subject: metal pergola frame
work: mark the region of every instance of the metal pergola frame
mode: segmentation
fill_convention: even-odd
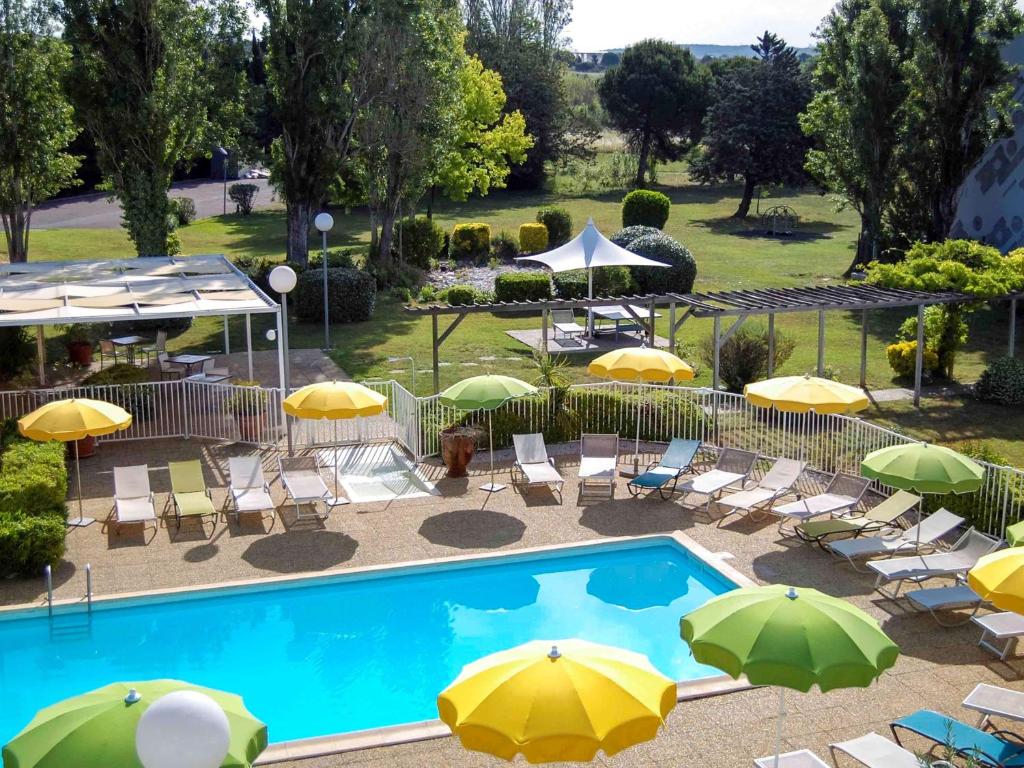
[[[433,305],[419,307],[407,306],[404,310],[413,315],[430,315],[432,322],[432,360],[434,392],[439,391],[439,348],[469,313],[540,312],[542,316],[542,347],[546,352],[549,313],[553,310],[581,310],[597,306],[620,305],[631,316],[652,343],[654,335],[654,308],[667,306],[669,310],[669,343],[674,349],[676,334],[689,318],[713,319],[715,358],[713,368],[713,387],[717,390],[720,381],[718,355],[721,346],[752,316],[767,316],[769,343],[769,376],[773,373],[775,315],[783,313],[818,312],[818,346],[817,369],[819,376],[824,372],[825,311],[859,311],[861,315],[860,386],[866,387],[868,312],[875,310],[915,307],[917,311],[917,352],[914,381],[914,404],[919,407],[923,372],[924,328],[924,308],[930,305],[976,301],[976,297],[956,292],[924,292],[858,284],[849,285],[772,288],[684,294],[674,293],[587,299],[485,303],[461,306]],[[1014,353],[1014,327],[1017,299],[1024,298],[1024,293],[1006,297],[1011,302],[1010,356]],[[636,315],[630,305],[648,306],[652,312],[650,322]],[[442,331],[438,328],[441,315],[454,315],[454,320]],[[735,318],[723,332],[722,318]]]

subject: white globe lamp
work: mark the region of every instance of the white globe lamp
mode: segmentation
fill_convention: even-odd
[[[297,277],[293,269],[287,266],[277,266],[270,272],[269,281],[271,288],[276,292],[280,294],[286,294],[296,287]]]
[[[317,230],[322,233],[326,233],[332,229],[334,225],[334,220],[330,213],[322,212],[317,215],[314,220],[314,224]]]
[[[220,768],[230,748],[230,724],[222,708],[210,697],[196,691],[183,690],[166,694],[155,701],[140,717],[136,730],[136,752],[144,768]]]

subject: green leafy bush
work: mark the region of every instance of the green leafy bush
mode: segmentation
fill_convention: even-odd
[[[406,262],[425,270],[430,268],[430,260],[438,258],[444,247],[445,235],[444,230],[435,222],[425,216],[418,216],[403,219],[395,224],[394,235],[394,242],[396,248],[400,241],[403,258]]]
[[[661,230],[654,227],[639,225],[635,225],[621,229],[612,235],[609,239],[617,245],[628,250],[631,243],[642,236],[649,235],[656,235],[661,234]]]
[[[510,261],[519,255],[519,243],[517,239],[510,234],[503,230],[491,240],[491,253],[492,257],[504,261]]]
[[[484,223],[469,223],[467,224],[459,224],[454,227],[449,240],[449,253],[452,258],[470,259],[477,261],[485,258],[489,255],[491,235],[489,225]]]
[[[432,303],[438,300],[439,293],[435,285],[427,284],[422,287],[418,295],[418,301],[422,303]]]
[[[721,345],[719,353],[719,381],[730,392],[741,393],[746,384],[766,378],[768,374],[769,348],[769,336],[766,328],[743,326]],[[795,347],[795,341],[779,331],[775,331],[774,371],[789,359]],[[701,340],[698,349],[701,361],[707,368],[713,370],[714,360],[714,338],[712,333]]]
[[[911,377],[915,376],[917,342],[915,340],[897,342],[886,347],[886,355],[891,368],[900,377]],[[926,346],[923,355],[923,372],[928,373],[937,369],[939,365],[939,358],[936,352]]]
[[[67,493],[67,472],[65,464],[65,443],[53,441],[44,443],[31,441],[15,436],[7,441],[0,462],[0,514],[20,513],[31,516],[55,513],[64,514],[65,500]]]
[[[194,200],[188,197],[170,198],[171,210],[176,217],[177,224],[181,226],[186,226],[192,223],[197,217],[197,211]]]
[[[327,272],[328,282],[328,302],[331,323],[365,322],[372,317],[376,302],[377,286],[373,276],[363,271],[345,268],[329,268]],[[308,270],[299,275],[294,294],[294,305],[297,318],[305,322],[323,321],[323,296],[322,273],[316,270]]]
[[[1004,357],[990,363],[981,375],[974,388],[975,394],[979,399],[1009,406],[1017,406],[1024,405],[1024,361],[1014,358]]]
[[[544,224],[538,223],[523,223],[519,229],[519,243],[521,252],[530,254],[539,253],[547,249],[548,243],[548,233]]]
[[[443,300],[447,302],[450,306],[462,306],[471,305],[479,302],[481,295],[479,291],[471,285],[465,284],[457,284],[450,287],[443,292]]]
[[[9,378],[15,376],[34,359],[35,355],[34,343],[27,327],[11,326],[0,328],[0,376]]]
[[[547,272],[519,271],[499,274],[495,280],[495,300],[499,302],[534,301],[548,300],[552,297],[551,280]]]
[[[347,249],[332,249],[327,251],[327,256],[328,268],[341,268],[358,269],[360,265],[357,262],[351,250]],[[322,269],[323,255],[320,251],[310,254],[308,262],[308,269]],[[271,261],[267,274],[277,264]]]
[[[151,388],[136,386],[150,381],[151,377],[147,370],[133,365],[119,363],[91,374],[81,381],[82,386],[114,385],[119,388],[112,390],[106,390],[102,398],[111,401],[130,412],[137,419],[149,417],[153,412],[153,393]]]
[[[257,185],[249,183],[235,183],[230,186],[228,190],[228,198],[236,204],[236,210],[244,216],[250,215],[253,211],[255,198],[260,189]]]
[[[38,577],[46,565],[55,566],[64,556],[66,522],[63,515],[49,514],[41,516],[29,516],[0,512],[0,576],[13,576]]]
[[[692,291],[697,272],[697,264],[692,254],[688,249],[673,238],[662,233],[654,235],[644,235],[631,242],[627,249],[637,254],[670,265],[666,268],[634,266],[630,268],[641,293],[664,293],[668,292],[687,293]]]
[[[536,221],[545,225],[548,235],[548,246],[552,248],[557,247],[571,240],[573,226],[571,214],[566,209],[554,206],[541,208],[536,215]]]
[[[90,386],[143,383],[150,380],[149,375],[146,370],[137,366],[122,363],[118,363],[90,374],[81,381],[81,386]]]
[[[671,201],[665,194],[650,190],[634,190],[626,195],[622,201],[622,227],[641,225],[662,229],[667,221],[671,206]]]
[[[594,268],[594,293],[595,297],[632,295],[636,293],[636,283],[628,267],[622,266]],[[588,278],[586,270],[573,270],[559,273],[553,276],[554,287],[557,298],[562,299],[586,298],[588,294]]]

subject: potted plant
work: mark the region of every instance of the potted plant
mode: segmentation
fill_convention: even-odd
[[[447,469],[447,477],[465,477],[467,473],[467,467],[476,449],[477,441],[482,433],[478,428],[456,424],[440,430],[441,448],[442,457]]]
[[[92,361],[94,338],[92,328],[87,324],[78,323],[62,326],[70,364],[88,366]]]
[[[268,402],[267,392],[261,388],[259,382],[248,380],[236,381],[234,390],[225,400],[225,409],[228,414],[233,416],[239,428],[240,437],[242,442],[258,443],[266,425],[266,406]]]

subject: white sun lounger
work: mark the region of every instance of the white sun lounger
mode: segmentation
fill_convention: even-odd
[[[779,531],[784,534],[784,528],[787,524],[794,527],[798,524],[825,515],[835,515],[851,511],[860,501],[870,483],[869,479],[837,472],[831,479],[824,492],[819,494],[772,508],[772,512],[780,516]]]
[[[832,743],[829,747],[835,764],[839,765],[835,753],[840,752],[869,768],[921,768],[922,764],[916,754],[898,745],[889,739],[874,732],[843,742]],[[934,768],[952,768],[951,764],[945,761],[929,763]]]
[[[269,485],[265,478],[260,458],[256,456],[229,458],[230,491],[229,496],[233,505],[233,510],[237,521],[240,513],[270,511],[272,517],[277,508],[269,494]]]
[[[877,574],[875,586],[877,591],[889,597],[897,597],[902,584],[907,581],[918,583],[940,576],[962,576],[977,563],[979,558],[997,549],[1002,541],[981,533],[972,528],[967,531],[954,545],[949,551],[925,555],[916,555],[869,562],[868,567]],[[891,592],[887,591],[887,585],[896,581],[896,586]]]
[[[152,522],[155,528],[158,527],[153,494],[150,487],[148,464],[114,468],[114,487],[115,533],[119,534],[121,524],[142,524],[144,529],[147,523]]]
[[[595,485],[601,488],[607,486],[609,499],[614,496],[614,487],[617,474],[618,454],[618,434],[582,434],[581,439],[581,455],[579,473],[581,495],[585,495],[588,488]]]
[[[325,520],[328,513],[327,499],[329,495],[328,489],[320,475],[319,464],[315,455],[296,457],[279,457],[279,467],[282,483],[288,496],[294,502],[297,519],[314,516]],[[302,515],[301,506],[305,504],[311,505],[314,511],[312,515]],[[324,514],[320,515],[316,513],[316,502],[324,502]]]
[[[586,328],[580,325],[576,322],[574,314],[572,310],[551,310],[550,314],[554,331],[552,339],[557,340],[559,331],[566,339],[572,339],[573,336],[581,336],[586,333]]]
[[[713,468],[676,485],[675,492],[685,495],[692,493],[707,497],[706,509],[710,510],[711,503],[727,488],[741,488],[751,472],[757,460],[758,453],[725,447],[720,452],[717,460]]]
[[[962,583],[949,586],[932,587],[909,591],[903,594],[913,606],[919,610],[929,612],[934,620],[942,626],[955,626],[967,623],[975,616],[983,601],[970,587]],[[972,612],[965,617],[961,617],[954,621],[946,621],[939,615],[939,611],[949,611],[964,608],[973,608]]]
[[[521,435],[513,435],[516,458],[512,473],[513,484],[525,485],[527,488],[540,486],[549,487],[558,492],[560,501],[564,480],[555,468],[553,459],[548,456],[542,433]]]
[[[724,507],[725,511],[718,524],[733,514],[745,513],[753,517],[756,510],[767,513],[776,501],[791,492],[806,466],[804,462],[791,459],[781,458],[775,461],[767,473],[759,480],[746,483],[743,489],[718,499],[716,503],[718,507]]]
[[[859,567],[856,560],[874,557],[891,557],[900,553],[918,552],[922,549],[931,549],[934,543],[963,523],[964,519],[943,508],[923,519],[917,524],[906,530],[894,535],[866,537],[828,542],[824,547],[837,556],[844,557],[856,569],[863,572],[869,571]]]

